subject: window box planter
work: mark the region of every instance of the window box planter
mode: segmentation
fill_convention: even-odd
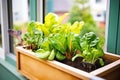
[[[93,78],[95,76],[101,77],[108,80],[119,80],[120,64],[120,56],[113,54],[105,53],[104,58],[105,58],[112,61],[113,62],[109,64],[93,71],[89,72],[89,73],[82,70],[77,69],[67,65],[54,60],[55,61],[51,61],[40,59],[35,56],[34,57],[34,53],[21,47],[16,47],[17,63],[17,67],[18,71],[29,79],[32,80],[89,80]]]

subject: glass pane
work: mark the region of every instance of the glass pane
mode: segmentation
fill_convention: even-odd
[[[65,19],[66,21],[71,23],[71,24],[76,21],[84,21],[85,25],[84,23],[83,29],[81,33],[82,34],[86,33],[87,32],[91,31],[95,32],[99,37],[100,35],[101,41],[102,39],[104,43],[105,39],[105,34],[106,18],[106,14],[107,0],[46,0],[45,5],[45,10],[46,12],[44,13],[49,14],[47,13],[51,12],[55,13],[60,16],[64,14],[65,13],[69,13],[69,16]]]
[[[0,47],[2,47],[2,38],[1,27],[1,5],[0,7]]]
[[[13,46],[13,47],[17,45],[20,45],[22,41],[20,35],[21,34],[22,35],[26,30],[26,26],[30,19],[29,12],[29,0],[12,0],[12,9],[13,23],[13,29],[17,31],[17,33],[13,34],[13,39],[14,37],[13,41],[14,39]]]

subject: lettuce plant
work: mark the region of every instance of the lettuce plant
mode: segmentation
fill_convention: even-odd
[[[83,58],[82,62],[91,63],[91,64],[95,64],[95,63],[98,59],[102,67],[104,64],[104,62],[102,58],[104,54],[104,53],[101,47],[102,44],[100,44],[100,40],[99,37],[98,37],[94,34],[96,33],[90,32],[85,34],[81,37],[80,42],[80,44],[82,51],[81,53],[75,55],[72,59],[73,62],[77,57],[82,57]]]
[[[101,43],[99,38],[94,34],[96,33],[91,32],[84,34],[86,35],[80,36],[81,29],[82,31],[82,27],[84,23],[85,22],[79,22],[77,21],[72,24],[68,23],[62,23],[62,20],[69,14],[64,14],[63,16],[59,17],[55,14],[53,13],[49,13],[49,14],[45,16],[45,21],[44,23],[36,22],[32,22],[28,25],[27,30],[27,31],[23,36],[23,40],[25,41],[26,45],[30,45],[32,50],[33,51],[34,51],[36,56],[43,59],[52,60],[56,59],[61,61],[62,60],[66,59],[66,58],[71,60],[71,58],[73,62],[77,57],[81,57],[83,58],[82,62],[83,62],[94,64],[98,59],[100,63],[102,65],[104,65],[104,63],[102,57],[104,54],[104,53],[101,47]]]

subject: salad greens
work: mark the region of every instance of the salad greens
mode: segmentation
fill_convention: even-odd
[[[77,54],[72,58],[72,62],[73,61],[76,59],[74,58],[81,57],[84,59],[81,61],[93,64],[94,64],[98,59],[102,67],[104,64],[104,62],[102,58],[104,54],[104,53],[101,47],[99,47],[103,44],[100,44],[100,40],[99,39],[95,34],[96,33],[91,32],[84,34],[80,40],[80,45],[82,49],[82,53],[78,54]]]
[[[31,27],[30,25],[33,25],[33,23],[32,21],[28,27],[28,31],[24,34],[22,38],[23,38],[23,39],[27,45],[31,45],[29,46],[34,50],[39,49],[40,48],[40,44],[41,44],[43,40],[42,36],[43,38],[43,33],[40,31],[36,30],[36,29]]]
[[[53,13],[49,13],[49,14],[45,16],[45,21],[44,23],[36,22],[30,22],[29,26],[28,24],[27,32],[23,35],[23,39],[25,42],[25,44],[31,46],[32,51],[34,51],[36,56],[43,59],[52,60],[56,59],[62,61],[60,60],[69,59],[73,61],[78,57],[82,57],[84,59],[81,61],[93,64],[98,60],[99,60],[100,64],[103,65],[104,65],[104,63],[102,57],[104,54],[104,53],[101,47],[102,47],[101,41],[100,41],[99,37],[96,36],[95,33],[91,32],[87,33],[82,36],[81,37],[80,33],[82,29],[83,24],[84,26],[84,22],[82,21],[80,22],[76,21],[76,22],[72,24],[68,23],[64,23],[62,22],[64,19],[68,14],[64,14],[63,16],[59,17],[55,14]]]
[[[67,46],[66,48],[66,39],[65,34],[60,33],[62,34],[60,34],[58,33],[56,34],[55,35],[50,37],[49,39],[51,42],[54,48],[63,54],[65,54]]]
[[[50,51],[46,51],[42,49],[38,49],[38,50],[34,52],[36,53],[35,56],[37,56],[38,58],[47,59],[49,57],[50,53]]]

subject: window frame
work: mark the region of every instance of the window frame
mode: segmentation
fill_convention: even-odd
[[[108,9],[110,9],[109,14],[108,27],[109,25],[107,33],[107,38],[106,36],[107,40],[107,44],[106,49],[107,47],[107,52],[109,52],[115,54],[120,54],[120,44],[119,46],[120,42],[120,36],[119,38],[120,34],[120,25],[119,27],[120,23],[120,16],[119,18],[120,14],[120,9],[119,11],[120,7],[120,1],[118,0],[115,1],[111,0],[107,0],[110,1],[110,5],[109,3],[110,8]]]
[[[30,0],[30,20],[32,21],[36,21],[37,19],[37,0]]]

